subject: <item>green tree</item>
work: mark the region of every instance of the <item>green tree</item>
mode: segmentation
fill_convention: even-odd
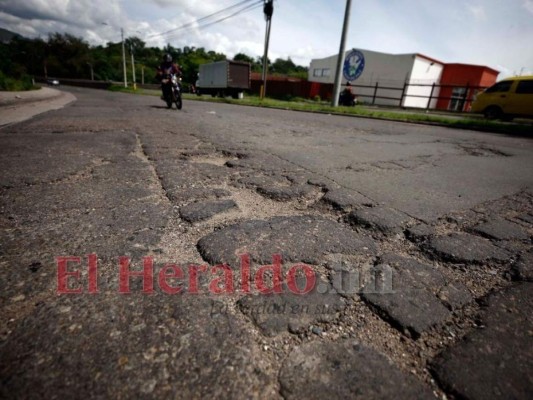
[[[255,64],[255,60],[251,57],[243,53],[237,53],[234,57],[233,59],[236,61],[240,61],[247,62],[251,64]]]
[[[46,76],[61,78],[90,78],[90,66],[92,66],[95,80],[104,80],[123,81],[122,42],[109,42],[102,46],[90,46],[85,40],[70,35],[55,32],[49,35],[47,39],[27,39],[19,36],[14,38],[8,43],[0,43],[0,70],[5,76],[13,78],[29,75],[37,77]],[[182,69],[185,83],[195,83],[200,64],[226,60],[225,54],[203,48],[190,47],[176,48],[169,44],[162,48],[146,47],[146,43],[138,37],[129,37],[125,40],[128,81],[131,81],[131,51],[133,51],[136,67],[137,80],[139,83],[141,69],[145,69],[145,82],[155,82],[155,71],[165,53],[169,53]],[[289,57],[287,60],[278,59],[273,63],[268,60],[272,72],[291,75],[306,74],[307,68],[296,66]],[[262,57],[254,58],[239,52],[233,59],[251,63],[253,72],[262,72]]]

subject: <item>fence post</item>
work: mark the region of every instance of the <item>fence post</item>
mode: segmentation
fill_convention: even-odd
[[[428,102],[426,109],[426,110],[430,110],[428,109],[430,108],[433,95],[435,86],[435,83],[433,83],[432,86]]]
[[[377,97],[378,86],[378,82],[376,82],[373,96],[372,105],[375,105],[376,95]]]
[[[402,107],[403,102],[407,88],[408,84],[406,81],[404,84],[402,93],[400,101],[399,107]]]

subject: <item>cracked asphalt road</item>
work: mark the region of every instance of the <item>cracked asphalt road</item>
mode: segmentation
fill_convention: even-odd
[[[5,398],[244,398],[417,398],[533,398],[532,247],[533,229],[533,142],[526,138],[355,118],[187,101],[182,111],[168,110],[158,98],[71,88],[77,100],[66,107],[0,129],[0,397]],[[154,282],[133,275],[128,281],[130,294],[120,293],[120,256],[129,257],[131,270],[153,269]],[[58,294],[58,258],[79,256],[68,263],[68,290],[81,289],[82,293]],[[259,292],[256,277],[264,273],[266,287],[275,287],[277,266],[282,274],[281,294]],[[312,272],[316,278],[307,294],[295,294],[307,284],[301,271]],[[96,272],[88,268],[88,254],[97,254]],[[249,254],[249,275],[243,276],[244,255]]]

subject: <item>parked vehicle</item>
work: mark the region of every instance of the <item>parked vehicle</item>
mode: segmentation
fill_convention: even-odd
[[[173,103],[175,103],[178,110],[182,110],[182,100],[180,84],[179,79],[176,74],[170,74],[161,80],[161,82],[163,95],[162,98],[166,103],[168,108],[171,108]]]
[[[196,91],[198,95],[207,94],[211,94],[213,97],[218,96],[222,97],[229,96],[236,98],[242,97],[244,91],[250,89],[251,73],[250,63],[228,60],[200,65]]]
[[[483,92],[478,94],[471,107],[471,112],[483,113],[487,119],[500,119],[509,121],[517,117],[533,118],[533,76],[520,76],[505,79],[495,84],[487,89]]]

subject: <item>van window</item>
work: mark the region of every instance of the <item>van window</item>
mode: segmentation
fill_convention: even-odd
[[[517,94],[533,94],[533,80],[522,80],[524,81],[519,81],[516,91]]]
[[[513,82],[511,81],[503,81],[498,83],[497,83],[491,87],[486,90],[486,93],[503,92],[508,92]]]

